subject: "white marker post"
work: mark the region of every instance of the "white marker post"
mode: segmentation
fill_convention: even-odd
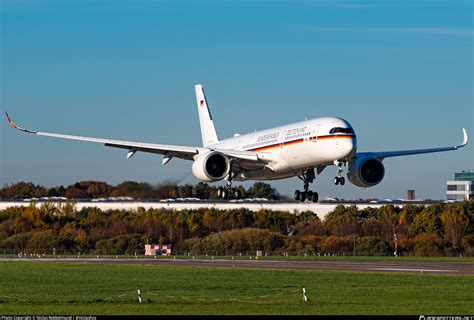
[[[141,297],[141,293],[140,289],[137,290],[138,296],[138,302],[141,303],[142,301]]]
[[[303,293],[303,299],[306,303],[308,301],[305,288],[302,289]]]

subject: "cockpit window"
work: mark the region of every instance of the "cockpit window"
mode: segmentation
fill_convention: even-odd
[[[341,133],[346,134],[353,134],[354,132],[352,128],[349,128],[335,127],[336,128],[332,128],[329,132],[331,134]]]

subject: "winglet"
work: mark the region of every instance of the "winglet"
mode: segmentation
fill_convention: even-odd
[[[18,127],[14,124],[9,115],[8,112],[5,111],[5,112],[7,119],[12,127],[16,129],[18,129]]]
[[[33,131],[22,128],[16,125],[11,119],[8,113],[5,111],[6,116],[8,121],[13,128],[24,132],[36,134],[37,132],[38,131]]]
[[[458,146],[458,148],[460,148],[466,146],[468,144],[469,138],[466,130],[464,129],[466,128],[461,129],[463,130],[463,141],[462,145]]]

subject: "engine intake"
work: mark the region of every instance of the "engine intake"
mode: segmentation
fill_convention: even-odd
[[[383,180],[385,173],[385,169],[383,163],[379,159],[375,158],[361,158],[355,160],[350,163],[348,173],[347,175],[350,182],[357,186],[366,188],[374,186],[378,184]]]
[[[195,177],[200,180],[209,182],[221,180],[227,176],[230,170],[230,163],[228,157],[223,154],[219,152],[212,151],[205,154],[198,156],[195,160],[192,166],[192,172]]]

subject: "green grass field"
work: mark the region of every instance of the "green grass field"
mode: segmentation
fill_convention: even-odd
[[[373,273],[227,268],[201,268],[162,266],[97,264],[87,263],[64,263],[13,261],[0,261],[0,314],[444,314],[474,314],[474,277],[418,274]],[[309,301],[304,303],[301,288],[307,289]],[[142,304],[137,303],[137,288],[142,291]]]

